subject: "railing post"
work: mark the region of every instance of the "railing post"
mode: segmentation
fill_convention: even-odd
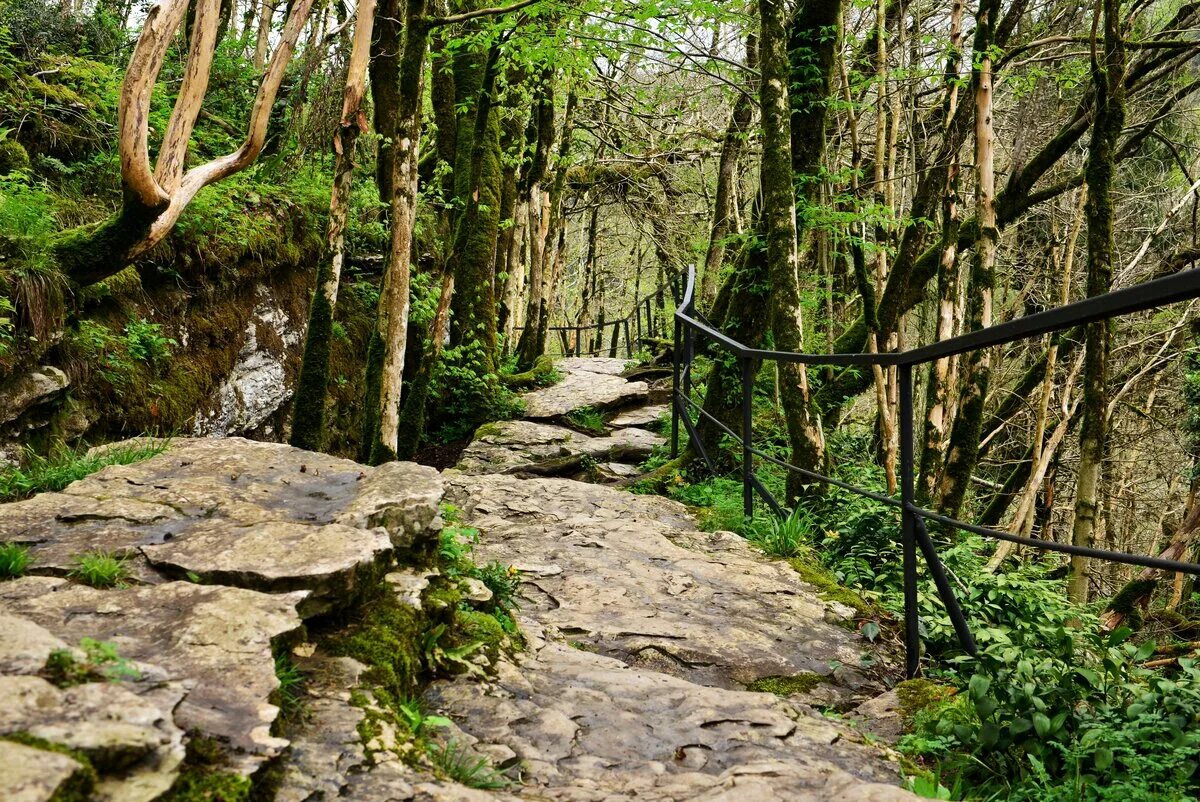
[[[673,367],[673,374],[671,404],[671,459],[678,458],[678,444],[680,404],[679,398],[680,384],[681,330],[683,324],[676,318],[674,328],[674,334],[672,351]]]
[[[741,373],[742,393],[742,469],[744,517],[749,518],[753,517],[753,487],[752,483],[753,471],[753,412],[752,408],[753,374],[751,362],[748,357],[740,356],[738,360]]]
[[[911,364],[905,363],[898,366],[899,416],[901,479],[901,507],[905,625],[905,649],[906,677],[913,678],[920,674],[920,645],[917,588],[916,539],[916,527],[915,514],[911,508],[914,502],[913,384]]]
[[[630,334],[630,326],[627,318],[624,323],[624,329],[626,344],[626,351],[627,349],[626,358],[633,358],[634,351]]]
[[[645,306],[647,325],[647,337],[654,338],[656,331],[654,318],[651,309],[651,300],[649,296],[645,300]]]
[[[611,339],[609,347],[609,358],[617,358],[620,339],[621,322],[616,320],[613,324]]]

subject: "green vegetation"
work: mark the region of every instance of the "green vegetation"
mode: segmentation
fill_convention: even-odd
[[[592,407],[581,407],[562,417],[562,421],[568,426],[584,433],[594,435],[603,435],[608,431],[602,412]]]
[[[810,672],[806,672],[789,676],[770,676],[757,679],[747,685],[747,690],[771,693],[784,697],[800,693],[806,693],[827,680],[824,676]]]
[[[193,734],[188,739],[185,763],[179,776],[165,795],[159,798],[168,802],[247,802],[254,797],[254,783],[251,779],[225,770],[227,757],[221,745],[215,740]]]
[[[115,644],[83,637],[78,648],[83,652],[82,660],[70,649],[57,649],[50,653],[42,672],[47,680],[60,687],[65,688],[93,681],[113,681],[136,680],[140,678],[140,672],[126,659],[120,655]]]
[[[433,764],[448,777],[468,787],[484,790],[502,790],[512,785],[511,781],[494,769],[486,757],[474,755],[468,747],[454,740],[450,741],[443,745],[433,746],[428,751]]]
[[[0,579],[8,579],[20,577],[24,574],[32,559],[27,546],[15,543],[0,544]]]
[[[60,443],[52,448],[48,456],[40,456],[31,450],[27,450],[25,467],[11,467],[0,469],[0,502],[21,499],[40,493],[61,490],[73,482],[110,465],[126,465],[143,460],[163,452],[169,445],[169,440],[146,439],[100,449],[97,453],[90,454],[81,448],[72,449]]]
[[[297,719],[305,709],[304,692],[308,679],[305,675],[287,654],[278,654],[275,658],[275,674],[279,682],[279,686],[273,693],[273,701],[280,709],[284,721],[291,721]]]
[[[74,556],[75,568],[68,573],[68,577],[73,578],[93,587],[105,589],[126,587],[126,580],[129,576],[126,564],[128,557],[100,550],[95,550]]]

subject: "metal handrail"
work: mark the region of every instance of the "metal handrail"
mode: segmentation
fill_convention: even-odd
[[[676,278],[672,278],[668,287],[659,287],[635,300],[630,311],[624,317],[585,325],[569,325],[547,326],[547,332],[558,332],[562,342],[562,356],[598,356],[606,352],[612,357],[617,357],[621,335],[624,334],[626,358],[632,357],[637,350],[636,345],[644,342],[647,337],[654,337],[660,333],[657,320],[651,310],[651,302],[662,299],[665,290],[670,289],[674,300],[679,301],[679,289]],[[597,331],[596,347],[586,350],[582,350],[582,333]],[[604,330],[611,326],[612,330],[609,348],[604,348]],[[513,332],[525,331],[525,326],[514,326]],[[574,332],[574,347],[570,345],[569,334]]]
[[[900,509],[905,607],[906,675],[912,678],[919,673],[920,655],[916,554],[919,547],[964,651],[976,654],[975,642],[926,525],[925,520],[1038,549],[1164,570],[1200,575],[1200,564],[1029,538],[949,517],[917,506],[914,499],[913,367],[956,355],[1200,297],[1200,269],[1192,269],[998,324],[914,349],[877,353],[808,354],[749,348],[708,323],[694,307],[695,266],[688,267],[686,287],[674,314],[673,372],[671,457],[678,456],[680,422],[685,426],[689,440],[711,470],[713,464],[690,417],[689,407],[711,422],[742,446],[743,514],[752,516],[755,493],[780,517],[787,511],[754,474],[754,456],[815,481],[825,483]],[[900,498],[882,494],[788,463],[754,447],[752,411],[753,362],[771,361],[821,365],[897,367],[899,397]],[[696,334],[735,354],[741,369],[743,432],[741,436],[690,399]]]

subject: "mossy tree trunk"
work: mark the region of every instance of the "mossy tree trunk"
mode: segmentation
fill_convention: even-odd
[[[957,243],[961,220],[958,202],[959,167],[956,152],[948,155],[942,201],[941,255],[937,278],[937,319],[934,339],[941,341],[954,336],[959,267]],[[951,358],[943,358],[931,363],[926,391],[926,412],[916,493],[918,504],[927,505],[934,500],[939,474],[944,457],[943,447],[948,419],[948,407],[950,387]],[[962,35],[961,24],[964,6],[962,0],[952,0],[949,43],[943,79],[946,95],[943,107],[944,128],[943,141],[952,141],[951,122],[957,114],[959,74],[962,57]]]
[[[344,255],[344,236],[352,186],[355,150],[360,134],[368,127],[362,109],[375,13],[375,0],[360,0],[347,70],[340,123],[333,140],[335,163],[327,236],[327,250],[319,266],[309,315],[302,361],[295,391],[290,445],[310,450],[319,450],[323,447],[325,424],[325,404],[329,378],[330,341]]]
[[[1104,0],[1095,13],[1103,17],[1103,43],[1093,43],[1092,72],[1096,98],[1094,122],[1085,171],[1088,193],[1085,213],[1087,221],[1087,268],[1086,289],[1089,296],[1106,293],[1111,287],[1114,252],[1113,234],[1114,216],[1113,182],[1116,168],[1116,152],[1125,118],[1125,57],[1119,0]],[[1080,435],[1080,454],[1071,542],[1078,546],[1093,546],[1098,522],[1101,470],[1107,441],[1108,367],[1112,323],[1105,321],[1086,326],[1083,386],[1083,416]],[[1068,593],[1074,601],[1087,602],[1089,567],[1086,558],[1072,557]]]
[[[764,132],[761,177],[768,275],[771,287],[770,320],[775,349],[798,352],[804,350],[798,265],[800,243],[797,219],[797,184],[804,204],[810,203],[818,186],[817,175],[825,149],[825,115],[841,11],[840,0],[823,0],[806,4],[799,10],[789,33],[784,5],[780,0],[760,2],[759,62],[760,66],[760,105]],[[806,369],[799,363],[783,363],[778,366],[781,399],[788,432],[792,463],[802,468],[820,470],[824,462],[824,438],[811,399]],[[806,491],[807,480],[790,471],[787,482],[787,501],[793,502]]]
[[[500,390],[496,365],[497,343],[497,319],[494,264],[499,226],[503,171],[501,160],[499,117],[494,102],[500,46],[495,44],[485,52],[462,52],[455,57],[454,74],[458,105],[472,109],[473,119],[459,122],[455,174],[455,196],[462,209],[454,224],[454,237],[447,268],[454,276],[455,292],[452,300],[451,351],[446,353],[447,369],[463,378],[447,388],[455,414],[470,422],[481,423],[492,415]]]
[[[562,204],[573,134],[577,94],[571,90],[566,100],[553,181],[549,192],[542,192],[540,200],[540,222],[535,230],[533,219],[530,224],[532,248],[529,297],[524,325],[517,347],[519,370],[528,370],[545,351],[557,260],[556,246],[563,228]]]
[[[991,326],[995,258],[998,241],[995,198],[994,137],[992,126],[993,101],[992,49],[999,4],[997,0],[984,0],[978,9],[973,47],[976,62],[974,70],[976,217],[979,222],[980,236],[974,251],[969,278],[967,312],[967,327],[973,330]],[[961,508],[978,458],[985,403],[990,375],[991,351],[977,350],[963,356],[961,363],[962,386],[938,489],[938,507],[947,515],[956,516]]]
[[[399,407],[407,341],[411,264],[417,197],[417,175],[424,68],[430,29],[426,13],[428,0],[406,0],[404,44],[398,66],[399,90],[393,151],[392,199],[389,210],[391,241],[380,297],[376,326],[368,352],[366,411],[364,415],[363,447],[371,464],[379,464],[395,458],[399,437]]]

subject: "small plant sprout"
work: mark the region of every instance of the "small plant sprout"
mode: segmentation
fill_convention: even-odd
[[[82,553],[74,558],[76,567],[67,575],[95,588],[107,589],[112,588],[123,588],[127,586],[126,580],[129,576],[126,566],[127,557],[104,551],[98,550]]]
[[[455,781],[472,788],[484,790],[499,790],[507,788],[512,785],[512,781],[496,770],[485,757],[474,755],[470,752],[468,747],[452,739],[444,745],[430,746],[429,754],[434,765]]]
[[[31,562],[28,547],[15,543],[0,544],[0,579],[16,578],[23,575]]]

